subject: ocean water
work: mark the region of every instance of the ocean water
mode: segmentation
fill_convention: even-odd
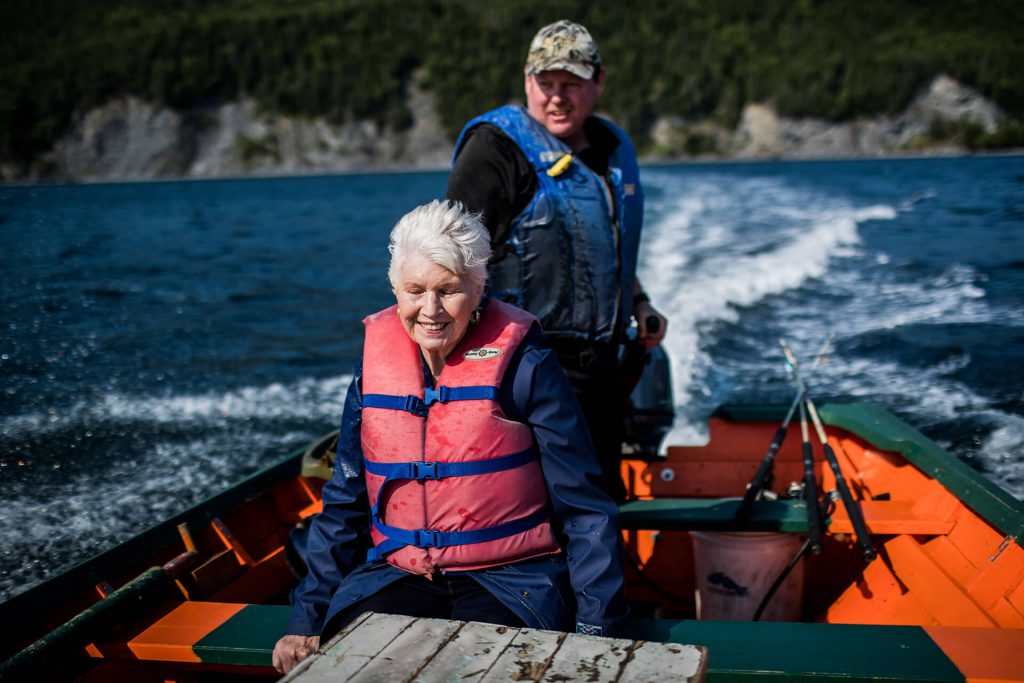
[[[388,230],[404,212],[443,193],[446,173],[428,173],[0,189],[0,574],[0,600],[13,595],[225,488],[335,426],[361,337],[361,317],[392,302],[386,277]],[[642,172],[648,199],[640,275],[655,304],[671,320],[666,345],[672,363],[677,420],[668,443],[697,443],[706,439],[706,417],[721,402],[791,400],[778,339],[783,337],[807,363],[830,334],[833,348],[809,384],[819,398],[869,400],[885,406],[1019,498],[1024,491],[1024,157],[648,166]]]

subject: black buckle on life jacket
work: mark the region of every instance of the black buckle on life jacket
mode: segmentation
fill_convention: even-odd
[[[414,395],[406,395],[404,410],[408,412],[413,413],[422,417],[426,417],[428,410],[427,406],[422,399]]]
[[[418,480],[434,480],[439,479],[438,462],[415,461],[410,463],[412,468],[412,478]]]

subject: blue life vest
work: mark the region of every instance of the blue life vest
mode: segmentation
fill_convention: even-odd
[[[468,122],[455,146],[457,156],[467,131],[484,122],[497,126],[517,144],[537,173],[538,189],[527,207],[512,220],[504,254],[499,253],[489,266],[489,289],[491,296],[514,304],[536,315],[548,336],[606,342],[617,341],[630,318],[642,223],[643,197],[635,151],[626,133],[606,119],[598,120],[616,136],[620,143],[610,157],[607,182],[576,158],[559,173],[555,163],[573,151],[528,114],[524,107],[508,105],[491,111]]]

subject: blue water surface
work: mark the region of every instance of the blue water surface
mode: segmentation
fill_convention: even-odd
[[[17,188],[0,188],[0,379],[0,600],[209,496],[336,425],[352,362],[361,342],[360,319],[393,301],[386,278],[388,231],[402,213],[443,193],[446,173],[424,173]],[[985,158],[646,166],[642,174],[648,197],[640,279],[671,323],[666,348],[671,355],[678,417],[669,441],[695,443],[706,438],[705,420],[717,404],[733,401],[787,402],[791,396],[777,340],[783,336],[808,362],[830,333],[833,349],[811,381],[820,397],[876,401],[890,409],[1020,498],[1024,493],[1024,158]]]

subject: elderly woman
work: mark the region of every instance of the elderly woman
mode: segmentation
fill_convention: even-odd
[[[365,318],[365,346],[346,399],[334,474],[323,490],[323,510],[311,525],[306,558],[309,571],[293,594],[293,609],[286,633],[275,646],[274,665],[286,672],[364,610],[512,625],[610,635],[619,632],[625,616],[616,508],[605,492],[598,463],[574,394],[532,315],[483,295],[490,248],[488,234],[477,216],[464,212],[461,205],[435,201],[405,215],[391,232],[389,276],[398,304]]]

